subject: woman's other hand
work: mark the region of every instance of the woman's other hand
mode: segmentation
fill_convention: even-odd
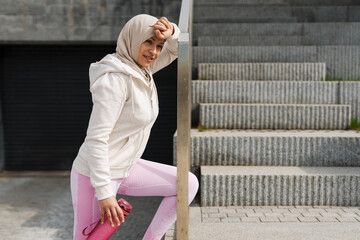
[[[124,221],[124,217],[123,213],[114,196],[111,196],[111,197],[101,200],[99,200],[99,202],[101,210],[101,224],[105,223],[104,222],[104,218],[105,214],[106,214],[109,220],[111,226],[114,227],[114,221],[112,220],[115,220],[115,222],[119,227],[121,221],[122,224]],[[120,220],[119,218],[120,216]]]
[[[153,28],[153,30],[156,36],[157,37],[161,39],[165,40],[173,35],[174,31],[174,26],[170,23],[166,17],[161,17],[155,24]]]

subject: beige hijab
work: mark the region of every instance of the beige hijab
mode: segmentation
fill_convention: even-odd
[[[141,67],[136,63],[137,57],[140,49],[140,45],[147,39],[155,35],[153,31],[153,27],[158,19],[152,16],[145,14],[140,14],[130,19],[124,26],[119,35],[117,43],[116,52],[116,57],[124,63],[132,67],[143,76],[146,80],[150,81],[152,77],[152,73],[149,69]]]

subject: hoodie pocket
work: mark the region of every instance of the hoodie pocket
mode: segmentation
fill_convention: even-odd
[[[111,168],[115,169],[120,168],[124,168],[131,164],[133,154],[136,149],[137,146],[136,141],[137,137],[135,136],[131,136],[126,139],[126,143],[121,147],[117,148],[111,155],[111,158],[109,159],[110,163],[109,163]]]

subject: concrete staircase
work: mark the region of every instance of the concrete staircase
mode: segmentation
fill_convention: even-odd
[[[341,1],[337,1],[337,5],[320,6],[319,5],[315,6],[306,1],[303,1],[302,5],[294,5],[290,3],[293,1],[281,1],[284,3],[272,3],[268,2],[265,4],[254,1],[245,4],[240,2],[233,3],[233,1],[229,2],[218,1],[213,3],[203,2],[199,2],[194,9],[194,15],[196,19],[196,22],[213,23],[225,22],[242,23],[252,23],[277,22],[281,23],[304,22],[355,22],[360,21],[360,10],[359,6],[354,5],[355,1],[349,5],[338,5]]]
[[[360,131],[348,130],[351,118],[360,119],[360,4],[357,0],[315,0],[311,1],[289,0],[228,0],[224,1],[206,0],[194,1],[193,77],[192,94],[191,169],[200,179],[201,206],[236,206],[299,205],[360,206]],[[177,138],[174,134],[174,163],[176,166],[176,146]],[[332,81],[328,80],[353,80],[349,81]]]

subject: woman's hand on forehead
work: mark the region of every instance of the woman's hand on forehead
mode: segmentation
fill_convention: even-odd
[[[153,28],[153,30],[156,36],[157,37],[161,39],[165,40],[170,37],[171,37],[174,31],[174,26],[170,23],[166,17],[161,17],[155,24]]]

